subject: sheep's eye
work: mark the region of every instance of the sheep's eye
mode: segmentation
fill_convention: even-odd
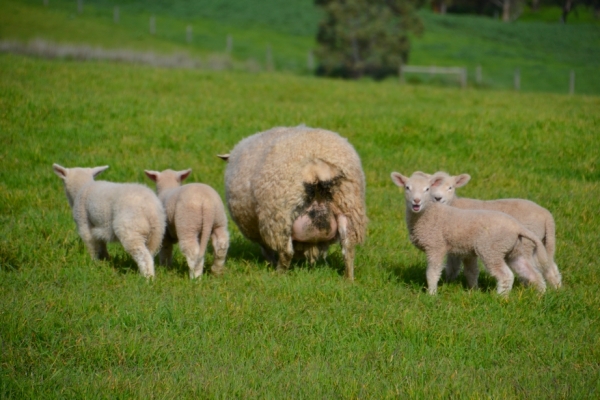
[[[452,190],[453,188],[451,185],[448,189],[448,190]]]
[[[428,186],[425,190],[426,192],[429,191],[429,187]]]
[[[406,190],[410,190],[410,188],[408,185],[406,186],[405,187]]]

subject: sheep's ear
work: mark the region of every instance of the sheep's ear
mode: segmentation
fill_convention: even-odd
[[[460,187],[464,186],[469,182],[471,178],[470,175],[466,174],[462,174],[455,177],[455,187]]]
[[[192,170],[193,169],[186,169],[188,170],[178,172],[178,176],[179,182],[182,182],[184,180],[191,174]]]
[[[440,185],[444,182],[445,178],[442,176],[438,176],[434,175],[431,179],[430,182],[430,186],[432,187],[436,187]]]
[[[144,170],[145,173],[148,178],[155,182],[156,182],[160,173],[156,171],[148,170]]]
[[[220,154],[222,155],[217,155],[217,157],[218,157],[225,161],[226,162],[228,162],[230,154]]]
[[[95,177],[102,172],[109,168],[109,166],[107,165],[105,166],[96,167],[92,169],[92,173],[93,177]]]
[[[409,178],[408,178],[397,172],[392,172],[391,174],[391,178],[394,183],[398,186],[404,188]]]
[[[63,180],[67,179],[66,178],[68,169],[60,165],[55,163],[54,165],[53,163],[53,170],[56,175]]]

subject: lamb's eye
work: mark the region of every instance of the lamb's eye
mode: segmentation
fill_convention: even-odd
[[[410,188],[408,185],[406,186],[405,187],[406,190],[410,190]]]
[[[452,190],[453,188],[451,185],[448,189],[448,190]]]
[[[428,186],[425,190],[426,192],[429,191],[429,187]]]

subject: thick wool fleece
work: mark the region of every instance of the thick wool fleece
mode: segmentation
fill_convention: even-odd
[[[267,254],[271,249],[279,254],[279,265],[287,269],[288,259],[304,245],[292,244],[292,230],[294,221],[307,207],[306,201],[307,195],[305,185],[311,165],[326,165],[335,176],[338,185],[330,202],[331,209],[336,216],[344,215],[347,221],[346,251],[353,260],[354,246],[364,240],[367,223],[365,200],[365,179],[359,156],[347,140],[330,131],[305,127],[280,127],[253,135],[243,140],[231,151],[225,177],[227,204],[233,220],[247,238],[260,244]],[[346,259],[347,278],[353,279],[353,272],[348,270],[348,262],[354,261]],[[313,244],[320,251],[326,250],[327,244]],[[339,234],[336,240],[345,241]]]
[[[132,183],[127,184],[102,181],[94,181],[94,177],[109,167],[83,168],[66,168],[54,163],[54,172],[63,180],[67,197],[72,208],[73,215],[79,234],[93,258],[108,258],[106,243],[117,241],[121,243],[126,251],[134,258],[141,274],[147,277],[153,277],[155,273],[153,257],[160,247],[165,229],[165,215],[162,205],[154,192],[144,185]]]

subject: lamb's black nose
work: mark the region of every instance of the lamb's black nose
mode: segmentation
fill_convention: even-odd
[[[443,197],[440,197],[434,196],[435,201],[439,202],[442,198]]]

